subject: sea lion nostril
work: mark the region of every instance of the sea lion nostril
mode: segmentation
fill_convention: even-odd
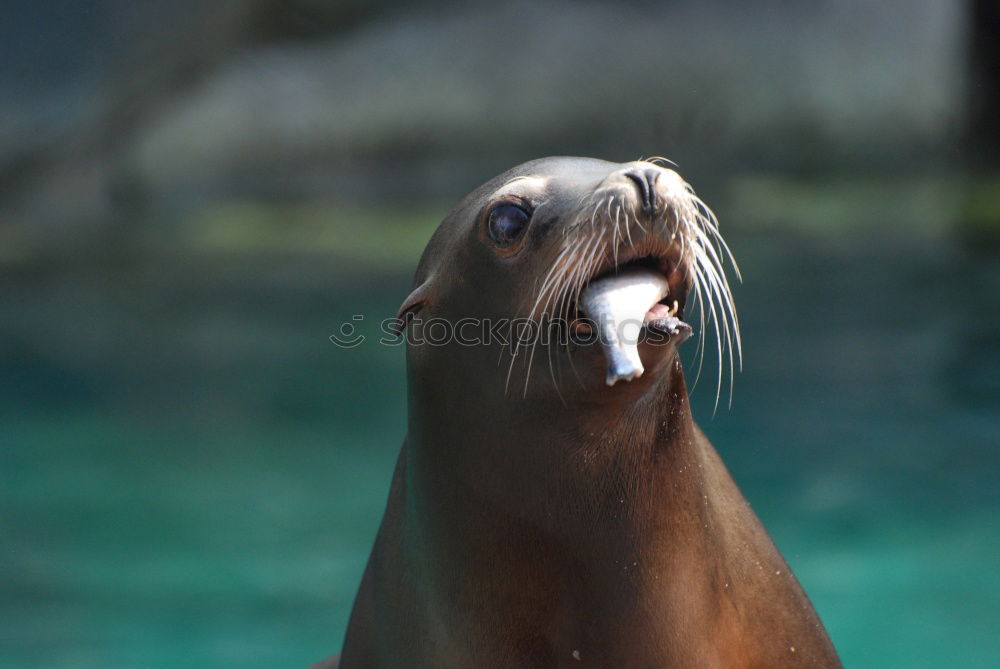
[[[631,169],[626,171],[623,175],[635,182],[639,189],[642,203],[642,208],[645,212],[650,213],[655,210],[657,203],[655,184],[659,176],[659,170],[646,168],[642,170]]]

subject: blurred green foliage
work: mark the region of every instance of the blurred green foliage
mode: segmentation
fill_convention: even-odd
[[[194,250],[216,253],[296,255],[301,254],[322,256],[347,270],[378,274],[386,271],[415,267],[416,259],[447,209],[428,206],[400,206],[376,207],[323,205],[314,203],[296,204],[271,204],[262,201],[218,204],[197,210],[176,225],[180,241]]]

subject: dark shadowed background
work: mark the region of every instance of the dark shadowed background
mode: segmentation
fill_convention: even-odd
[[[713,414],[714,382],[694,389],[695,414],[805,586],[849,667],[1000,667],[1000,132],[1000,18],[995,3],[948,0],[671,2],[549,0],[509,3],[364,0],[147,0],[12,0],[4,4],[0,31],[0,665],[57,667],[302,666],[339,649],[353,596],[379,520],[405,422],[403,349],[375,344],[377,321],[395,314],[430,231],[462,194],[523,160],[554,154],[589,155],[619,161],[667,155],[716,212],[746,278],[735,290],[744,331],[745,363],[731,406]],[[328,340],[347,321],[370,339],[356,349],[339,349]]]

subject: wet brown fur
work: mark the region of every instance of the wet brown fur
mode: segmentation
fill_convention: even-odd
[[[691,414],[681,364],[673,346],[641,350],[646,372],[640,379],[610,388],[603,385],[603,360],[598,351],[577,351],[572,373],[527,368],[531,383],[523,396],[507,392],[495,347],[408,347],[409,427],[396,467],[385,515],[358,593],[343,648],[341,668],[558,667],[839,667],[837,655],[808,599]],[[515,314],[561,241],[556,233],[584,194],[628,166],[591,160],[560,158],[528,163],[484,185],[465,200],[435,233],[415,278],[421,294],[411,307],[423,318],[495,317]],[[548,177],[545,208],[539,207],[527,235],[524,249],[513,257],[501,258],[482,239],[477,221],[496,190],[514,176],[538,174]]]

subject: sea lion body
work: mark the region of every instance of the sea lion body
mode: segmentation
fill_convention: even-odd
[[[645,372],[638,378],[608,388],[600,349],[559,343],[519,348],[498,363],[500,345],[412,344],[408,346],[408,432],[397,462],[386,511],[352,611],[341,658],[342,669],[385,667],[839,667],[835,651],[809,601],[692,416],[676,346],[684,337],[675,332],[665,343],[639,345]],[[690,268],[673,252],[682,238],[686,186],[674,172],[649,163],[614,164],[590,159],[556,158],[527,163],[477,188],[439,227],[425,251],[402,315],[415,314],[406,334],[416,342],[434,320],[495,319],[544,312],[544,277],[581,275],[576,235],[612,242],[603,251],[586,256],[592,275],[649,251],[674,283],[690,287]],[[509,202],[521,203],[531,218],[515,244],[491,242],[496,215]],[[588,213],[595,193],[609,193],[607,212]]]

